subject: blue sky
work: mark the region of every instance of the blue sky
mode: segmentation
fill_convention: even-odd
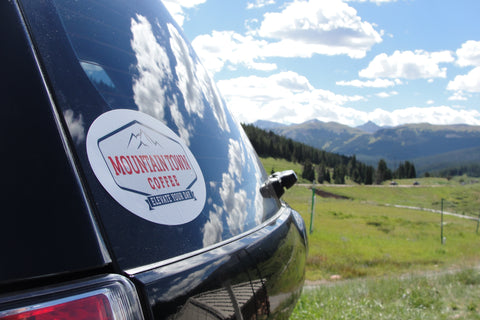
[[[316,119],[326,122],[333,121],[352,126],[357,126],[372,121],[379,125],[397,126],[406,123],[456,124],[461,123],[480,125],[480,35],[480,0],[301,0],[291,1],[269,0],[164,0],[165,4],[184,31],[203,63],[214,79],[229,108],[240,122],[250,123],[260,119],[290,124]]]

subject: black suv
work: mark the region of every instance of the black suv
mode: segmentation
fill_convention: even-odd
[[[279,200],[282,193],[296,181],[295,174],[289,171],[267,176],[240,125],[233,120],[220,95],[179,28],[159,0],[1,0],[0,5],[2,80],[1,92],[3,124],[0,129],[4,148],[1,158],[2,176],[2,209],[0,227],[0,319],[241,319],[288,318],[300,294],[304,278],[307,244],[304,222],[298,213]]]

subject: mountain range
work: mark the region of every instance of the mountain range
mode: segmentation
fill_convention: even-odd
[[[334,122],[322,122],[318,120],[312,120],[299,124],[286,125],[268,121],[259,120],[252,124],[262,129],[268,130],[296,141],[327,151],[349,156],[355,155],[357,159],[367,164],[376,166],[380,159],[384,159],[390,168],[396,168],[400,162],[408,161],[413,162],[418,173],[437,170],[480,162],[480,126],[462,125],[432,125],[427,123],[407,124],[394,127],[381,127],[372,122],[368,122],[358,127],[351,127]]]

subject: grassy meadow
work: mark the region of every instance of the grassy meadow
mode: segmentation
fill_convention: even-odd
[[[342,319],[383,319],[410,319],[426,320],[449,319],[480,319],[480,273],[478,269],[466,269],[457,272],[426,276],[419,276],[415,275],[399,278],[374,278],[360,279],[338,283],[334,285],[326,285],[316,289],[305,289],[290,319],[327,319],[331,320]]]
[[[298,319],[455,319],[459,318],[480,319],[480,275],[477,268],[480,261],[480,236],[477,232],[477,220],[467,219],[463,217],[477,217],[480,213],[480,182],[463,176],[454,179],[424,178],[416,180],[421,184],[413,187],[413,180],[398,180],[398,185],[366,186],[351,185],[346,186],[316,185],[323,197],[317,194],[312,229],[309,235],[309,250],[306,275],[307,285],[323,284],[315,290],[305,290],[291,318]],[[302,215],[307,225],[307,229],[311,229],[311,185],[298,184],[286,192],[282,198]],[[262,159],[267,172],[294,169],[299,176],[302,170],[300,165],[271,159]],[[443,244],[441,238],[441,214],[420,209],[441,210],[443,198],[443,212],[458,213],[461,217],[443,214]],[[458,277],[478,279],[472,283],[459,281]],[[393,205],[413,207],[418,209],[397,207]]]
[[[326,279],[338,274],[343,279],[350,278],[401,274],[424,270],[439,270],[445,268],[471,266],[480,261],[480,236],[476,233],[477,221],[448,215],[444,215],[443,236],[447,239],[443,245],[441,239],[441,215],[437,213],[388,206],[384,204],[405,204],[406,200],[395,199],[388,191],[394,193],[396,189],[388,187],[381,188],[363,187],[326,187],[316,186],[321,189],[341,194],[348,199],[323,198],[316,196],[315,209],[312,232],[309,236],[309,256],[307,262],[307,279],[312,281]],[[312,191],[306,187],[295,186],[285,194],[284,199],[303,216],[309,230],[310,228]],[[420,194],[424,188],[409,188]],[[355,196],[365,192],[365,198],[356,199]],[[418,201],[407,205],[420,206]],[[480,191],[480,184],[476,190]],[[370,193],[371,199],[367,200]],[[375,195],[378,191],[380,195]]]

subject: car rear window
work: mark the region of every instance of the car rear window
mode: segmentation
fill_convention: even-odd
[[[24,0],[22,7],[56,104],[70,133],[71,143],[75,145],[76,157],[87,183],[95,210],[118,263],[124,269],[132,269],[155,263],[207,248],[253,229],[270,218],[278,211],[280,203],[277,198],[262,198],[259,189],[266,175],[240,125],[232,118],[215,86],[176,24],[159,1],[80,1],[60,0],[50,1]],[[166,148],[168,152],[148,155],[138,151],[120,153],[122,141],[126,139],[125,129],[135,129],[137,134],[130,134],[129,144],[133,138],[137,147],[148,144]],[[161,189],[180,185],[180,178],[189,185],[178,192],[152,196],[147,189]],[[144,213],[139,214],[136,207],[129,207],[130,195],[145,195]],[[144,179],[146,189],[137,188],[134,180],[135,172]],[[102,165],[102,160],[109,169],[105,175],[95,170]],[[125,124],[115,122],[131,116],[133,120]],[[93,139],[90,149],[98,149],[93,156],[86,143]],[[177,175],[165,171],[176,168]]]

